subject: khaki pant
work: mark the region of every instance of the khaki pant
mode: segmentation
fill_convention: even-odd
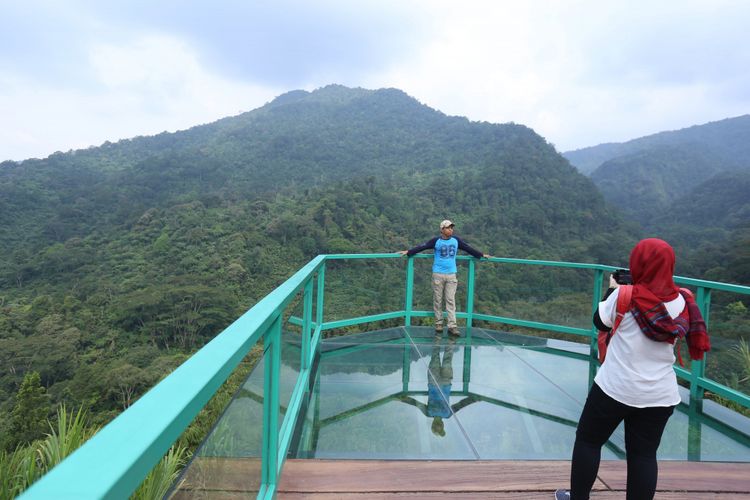
[[[433,305],[436,328],[442,328],[443,322],[443,298],[445,302],[445,309],[447,313],[447,328],[457,328],[456,317],[456,311],[455,296],[458,282],[455,274],[448,274],[432,273]]]

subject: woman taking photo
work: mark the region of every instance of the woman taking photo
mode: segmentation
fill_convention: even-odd
[[[554,494],[557,500],[587,500],[598,472],[602,447],[620,423],[624,421],[627,464],[627,500],[652,499],[656,490],[658,470],[656,454],[665,426],[680,399],[674,368],[674,342],[687,335],[691,357],[698,360],[710,348],[704,322],[691,294],[676,287],[673,280],[675,257],[672,247],[661,239],[650,238],[640,241],[633,249],[630,256],[630,272],[633,280],[631,301],[608,345],[605,360],[596,376],[579,420],[573,452],[571,472],[571,491],[559,490]],[[610,277],[610,289],[594,315],[594,324],[601,330],[611,330],[617,318],[618,284]]]

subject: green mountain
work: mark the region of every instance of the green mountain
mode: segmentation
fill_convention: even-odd
[[[394,252],[435,236],[437,221],[447,217],[457,222],[457,232],[480,250],[499,256],[616,263],[623,260],[639,233],[608,207],[591,180],[578,172],[542,138],[524,125],[479,123],[445,115],[394,89],[369,90],[330,86],[312,92],[292,91],[256,110],[177,133],[136,138],[34,160],[0,163],[0,249],[5,257],[0,263],[0,367],[0,422],[5,422],[24,374],[36,370],[53,401],[88,406],[99,421],[107,420],[312,257],[320,253],[359,252]],[[353,314],[399,307],[400,295],[392,293],[398,272],[373,270],[352,275],[331,274],[331,280],[358,293],[340,307]],[[495,292],[477,298],[488,309],[496,308],[536,271],[530,270],[521,275],[501,271],[483,274],[484,286]],[[560,280],[540,271],[536,299],[555,297]],[[15,445],[12,435],[4,446]]]
[[[739,168],[749,168],[750,148],[750,114],[673,131],[667,131],[635,139],[622,143],[608,143],[566,152],[562,155],[582,172],[589,175],[606,162],[616,158],[649,151],[653,148],[666,147],[680,147],[689,146],[701,150],[707,155],[714,156],[720,163],[720,170],[733,170]]]
[[[673,243],[678,254],[684,257],[686,268],[707,279],[745,284],[750,283],[750,170],[723,172],[715,175],[698,185],[685,196],[677,200],[654,219],[652,226],[663,228],[664,238]]]
[[[680,146],[654,146],[647,149],[619,156],[606,161],[591,174],[591,178],[605,197],[629,217],[650,228],[655,217],[686,197],[691,190],[714,175],[722,171],[722,162],[704,149],[691,144]]]

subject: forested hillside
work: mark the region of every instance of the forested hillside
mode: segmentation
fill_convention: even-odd
[[[612,159],[663,147],[681,147],[690,146],[702,150],[706,154],[715,156],[722,166],[720,170],[729,170],[737,168],[747,168],[747,160],[750,156],[750,115],[744,115],[674,131],[667,131],[635,139],[622,143],[607,143],[566,152],[562,155],[582,172],[589,175],[606,162]]]
[[[693,275],[713,280],[731,282],[746,285],[750,284],[750,170],[720,173],[703,182],[677,200],[654,219],[652,226],[664,228],[661,233],[665,239],[673,242],[677,252],[685,262],[685,269],[689,269]]]
[[[26,373],[37,372],[49,396],[43,411],[51,415],[55,403],[88,407],[97,422],[104,422],[133,402],[145,390],[313,256],[320,253],[397,251],[435,235],[437,221],[447,217],[456,221],[458,233],[482,250],[500,256],[619,263],[640,234],[607,206],[591,181],[578,172],[544,140],[524,125],[477,123],[439,113],[395,89],[368,90],[331,86],[313,92],[293,91],[254,111],[182,132],[107,143],[98,148],[54,154],[47,159],[0,163],[0,249],[6,257],[0,263],[0,424],[6,449],[38,436],[44,429],[26,426],[14,397]]]
[[[591,174],[591,178],[608,200],[617,205],[623,213],[647,227],[651,227],[655,217],[687,197],[691,190],[714,175],[722,171],[722,163],[716,156],[692,145],[679,146],[657,146],[644,150],[616,157],[605,162]]]

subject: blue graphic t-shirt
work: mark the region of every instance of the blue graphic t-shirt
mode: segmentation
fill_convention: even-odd
[[[458,242],[456,238],[452,237],[448,239],[437,238],[434,248],[435,249],[434,256],[433,273],[450,274],[454,274],[457,272],[456,261],[456,257],[458,250]]]
[[[456,261],[456,256],[460,248],[476,258],[481,258],[484,254],[470,246],[459,237],[453,236],[447,240],[440,237],[433,238],[425,243],[408,250],[406,256],[411,256],[422,251],[430,249],[434,249],[434,256],[433,273],[450,274],[454,274],[457,272]]]

